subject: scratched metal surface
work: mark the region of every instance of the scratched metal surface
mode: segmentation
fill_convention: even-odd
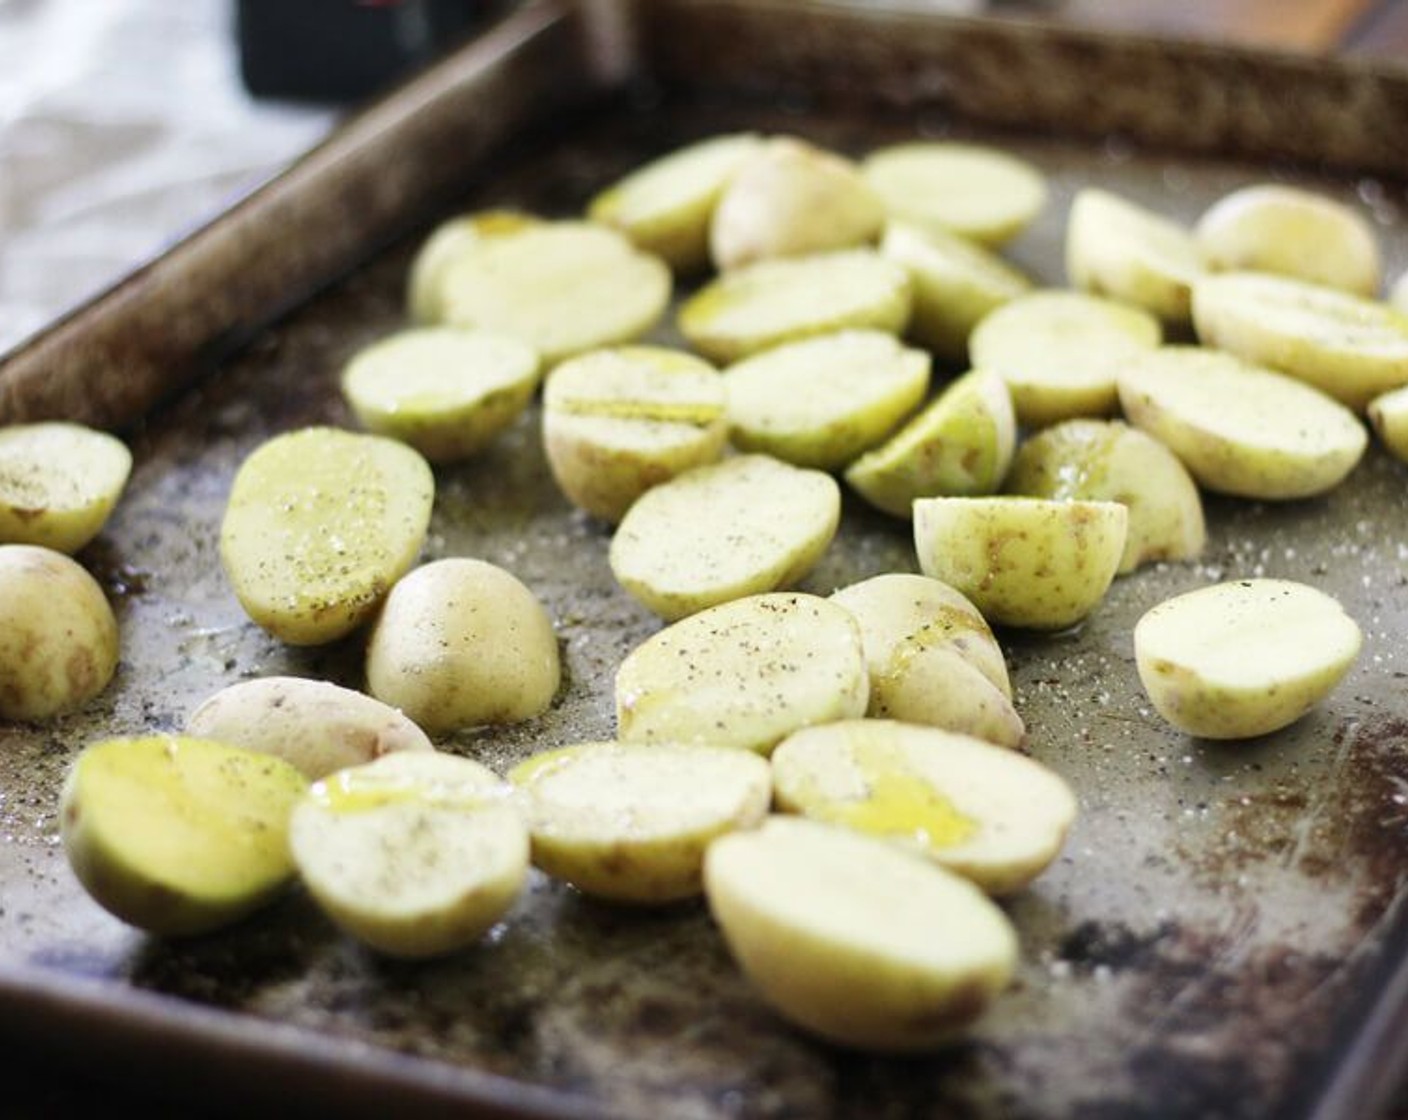
[[[1342,488],[1320,500],[1281,505],[1208,498],[1210,541],[1201,563],[1162,566],[1120,579],[1087,624],[1059,637],[1002,633],[1031,754],[1065,775],[1080,795],[1081,817],[1060,860],[1028,890],[1005,904],[1020,932],[1024,959],[1018,981],[962,1044],[929,1059],[901,1060],[844,1054],[790,1031],[765,1008],[732,966],[701,904],[649,914],[598,906],[537,875],[517,909],[478,946],[435,963],[383,962],[336,933],[298,892],[238,927],[198,940],[167,944],[127,930],[88,901],[69,874],[57,841],[56,789],[72,756],[93,737],[177,728],[198,701],[230,682],[283,671],[360,685],[359,639],[317,651],[283,649],[244,619],[219,568],[215,543],[226,491],[240,459],[271,433],[310,423],[351,424],[335,385],[342,362],[360,346],[403,324],[403,282],[417,235],[279,322],[139,430],[133,482],[107,532],[82,556],[112,594],[123,630],[123,661],[114,685],[86,711],[42,728],[0,727],[0,942],[5,960],[37,973],[91,981],[122,1023],[124,992],[169,996],[156,1010],[198,1042],[210,1020],[277,1027],[269,1047],[317,1046],[324,1065],[291,1074],[279,1090],[288,1100],[328,1100],[368,1055],[416,1056],[396,1080],[407,1112],[452,1100],[526,1114],[703,1117],[1253,1117],[1300,1114],[1323,1064],[1334,1061],[1402,896],[1408,817],[1408,537],[1402,503],[1408,470],[1374,449]],[[1379,218],[1391,276],[1408,263],[1403,183],[1103,144],[976,129],[941,116],[853,115],[796,103],[781,111],[744,100],[665,101],[621,102],[575,129],[518,146],[460,206],[517,205],[545,214],[575,213],[593,189],[651,155],[710,132],[741,128],[793,132],[852,153],[918,132],[990,140],[1033,160],[1051,177],[1050,204],[1010,254],[1042,282],[1061,284],[1061,234],[1072,191],[1095,182],[1187,220],[1230,187],[1276,173],[1365,204]],[[608,531],[570,509],[547,475],[533,410],[481,459],[437,470],[436,511],[424,558],[472,554],[509,567],[544,599],[558,627],[566,685],[548,715],[504,731],[463,733],[442,742],[502,769],[534,750],[611,734],[610,677],[623,655],[659,625],[614,585],[606,563]],[[1215,746],[1173,733],[1149,711],[1134,672],[1130,632],[1141,612],[1167,596],[1219,579],[1253,575],[1303,579],[1337,596],[1365,630],[1363,655],[1333,696],[1292,729],[1254,742]],[[873,573],[916,566],[906,529],[849,503],[840,536],[803,588],[821,593]],[[234,1092],[260,1079],[258,1049],[212,1063]],[[678,342],[667,323],[653,337]]]

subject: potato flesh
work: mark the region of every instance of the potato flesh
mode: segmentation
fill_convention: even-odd
[[[69,554],[79,551],[102,530],[119,499],[131,472],[132,456],[126,445],[111,435],[78,424],[57,421],[0,427],[0,543],[30,544]]]
[[[1371,401],[1367,409],[1367,414],[1375,432],[1385,447],[1398,459],[1408,462],[1408,385],[1403,388],[1387,393]]]
[[[446,272],[454,261],[484,239],[514,233],[539,221],[536,217],[513,210],[498,209],[463,215],[449,220],[436,227],[422,245],[412,263],[407,288],[407,311],[414,323],[435,324],[443,320],[443,285]]]

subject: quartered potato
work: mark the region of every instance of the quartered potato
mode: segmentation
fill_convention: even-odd
[[[410,269],[407,294],[407,309],[412,321],[424,324],[438,324],[443,318],[443,285],[446,271],[455,259],[483,240],[517,232],[540,221],[537,217],[517,211],[505,209],[492,209],[456,217],[437,226],[418,251]]]
[[[415,563],[427,532],[434,493],[434,477],[423,455],[396,440],[316,426],[286,433],[264,442],[245,459],[236,473],[221,526],[220,549],[223,566],[240,604],[254,622],[280,640],[293,645],[316,645],[344,637],[370,618],[394,583]]]
[[[773,791],[768,763],[756,754],[728,747],[693,744],[596,742],[580,744],[536,754],[510,771],[508,779],[524,792],[535,866],[585,893],[614,902],[657,905],[695,897],[701,893],[704,850],[716,838],[735,829],[756,827],[767,813]]]
[[[803,579],[827,549],[840,523],[840,490],[834,479],[820,471],[795,467],[765,455],[739,455],[686,472],[646,492],[625,514],[610,544],[609,561],[614,577],[633,598],[668,621],[730,600],[788,587]]]
[[[1193,319],[1199,340],[1207,346],[1227,351],[1253,363],[1266,366],[1314,386],[1359,413],[1374,397],[1408,383],[1408,316],[1383,303],[1285,277],[1251,273],[1230,273],[1205,277],[1194,286]]]
[[[847,609],[820,597],[798,593],[774,593],[751,596],[704,610],[667,627],[633,650],[619,667],[615,681],[615,702],[619,740],[660,744],[692,742],[747,748],[766,755],[783,737],[804,726],[865,715],[870,682],[859,627]]]
[[[724,272],[767,258],[799,256],[862,245],[877,239],[884,221],[884,207],[851,160],[794,137],[782,136],[766,140],[746,154],[737,165],[714,210],[709,233],[710,255],[715,267]]]
[[[843,474],[846,482],[872,505],[897,517],[910,518],[913,500],[923,497],[988,495],[999,489],[1011,463],[1016,443],[1016,418],[1007,384],[997,373],[975,369],[948,384],[934,400],[887,440],[852,463]]]
[[[1157,605],[1140,618],[1133,632],[1138,676],[1156,710],[1175,727],[1188,734],[1213,739],[1245,738],[1267,734],[1293,723],[1321,701],[1336,686],[1356,659],[1362,643],[1361,630],[1334,599],[1307,585],[1280,579],[1249,579],[1221,583],[1176,596]]]
[[[1044,178],[1034,166],[1010,154],[991,147],[955,142],[919,141],[879,149],[863,160],[863,175],[882,199],[889,217],[927,228],[937,228],[989,246],[998,246],[1014,238],[1034,220],[1045,204],[1047,192]]]
[[[922,575],[896,572],[878,575],[835,591],[830,599],[850,611],[860,626],[870,679],[869,716],[930,725],[971,735],[1004,746],[1018,746],[1024,735],[1024,723],[1015,710],[1004,656],[986,620],[965,596],[938,580]]]
[[[451,754],[420,753],[392,755],[338,772],[313,785],[293,810],[288,843],[304,886],[323,911],[343,930],[380,952],[396,957],[424,958],[445,954],[471,944],[504,916],[524,888],[529,864],[529,838],[526,823],[510,800],[510,788],[485,766]]]
[[[669,301],[672,284],[671,270],[661,259],[636,249],[624,234],[593,223],[574,221],[538,222],[513,233],[485,239],[459,255],[446,267],[441,287],[442,319],[451,326],[480,328],[514,336],[538,351],[546,365],[594,348],[628,342],[650,330],[662,318]]]
[[[526,409],[539,382],[540,365],[537,353],[518,339],[487,331],[434,327],[397,332],[359,351],[346,366],[341,379],[342,392],[364,429],[408,443],[432,462],[446,462],[468,457],[482,450]]]
[[[871,719],[834,723],[802,730],[780,743],[770,759],[778,808],[904,845],[995,895],[1010,894],[1027,886],[1057,857],[1077,814],[1077,800],[1068,783],[1048,767],[1021,754],[963,734],[891,720]]]
[[[760,261],[716,278],[681,305],[677,325],[691,346],[712,361],[725,365],[777,344],[846,329],[874,329],[899,334],[909,320],[911,301],[908,274],[904,269],[870,249],[854,249],[790,258]]]
[[[1114,194],[1094,187],[1079,190],[1070,208],[1066,232],[1065,261],[1067,277],[1073,287],[1144,308],[1164,322],[1178,325],[1190,321],[1191,286],[1205,270],[1193,235],[1178,223]]]
[[[79,563],[63,553],[31,545],[0,544],[0,716],[7,720],[40,721],[79,708],[104,690],[116,671],[119,654],[118,622],[101,586]]]
[[[106,433],[75,423],[51,421],[0,427],[0,543],[30,544],[69,554],[79,551],[102,531],[126,485],[133,459],[125,443]]]
[[[890,221],[885,228],[879,252],[906,268],[911,282],[913,305],[907,332],[911,337],[951,361],[966,360],[969,335],[978,322],[991,311],[1033,288],[1029,278],[994,252],[973,241],[938,227],[925,227],[901,221]]]
[[[1102,417],[1116,410],[1116,374],[1134,356],[1158,345],[1163,334],[1156,318],[1141,309],[1085,293],[1043,290],[1013,299],[984,318],[970,335],[969,348],[972,366],[999,373],[1009,386],[1018,424],[1027,427],[1039,427],[1081,416]]]
[[[865,1050],[908,1052],[935,1048],[953,1040],[1009,985],[1016,968],[1019,942],[1007,916],[972,883],[890,843],[842,828],[803,819],[772,817],[758,830],[732,833],[713,843],[706,854],[705,887],[710,910],[735,960],[766,1001],[788,1021],[831,1042]]]
[[[1367,407],[1368,418],[1380,440],[1389,451],[1399,459],[1408,462],[1408,385],[1403,388],[1387,393],[1372,400]]]
[[[105,909],[128,924],[156,934],[176,936],[198,934],[230,924],[272,901],[295,875],[288,848],[288,821],[294,806],[308,785],[300,771],[281,759],[216,742],[182,736],[155,735],[149,737],[108,739],[86,747],[70,769],[60,799],[61,837],[70,866],[86,891]]]
[[[1193,559],[1201,554],[1207,538],[1201,498],[1196,482],[1179,458],[1161,441],[1120,421],[1069,420],[1038,432],[1019,447],[1005,486],[1009,493],[1043,498],[1118,501],[1129,509],[1128,534],[1118,571],[1125,574],[1153,561]]]
[[[1259,184],[1235,190],[1211,206],[1198,221],[1195,232],[1198,247],[1208,266],[1216,270],[1265,272],[1287,276],[1369,297],[1377,295],[1382,282],[1382,267],[1377,239],[1370,223],[1353,208],[1313,191],[1281,184]]]
[[[423,731],[402,713],[362,693],[320,680],[277,676],[240,682],[222,689],[200,704],[187,719],[185,734],[276,756],[290,763],[311,780],[400,751],[432,751],[434,747]]]
[[[766,453],[795,465],[828,470],[839,469],[882,440],[924,400],[928,390],[931,360],[926,352],[901,345],[894,335],[882,331],[841,331],[778,346],[734,364],[724,371],[730,438],[739,449]]]
[[[741,162],[760,147],[762,138],[749,132],[711,137],[666,154],[638,168],[590,200],[587,213],[592,220],[618,229],[641,249],[665,260],[676,272],[689,274],[709,264],[709,225],[719,199]]]
[[[1325,492],[1339,484],[1361,459],[1369,438],[1361,422],[1346,408],[1311,386],[1220,352],[1194,347],[1164,347],[1130,362],[1120,374],[1120,396],[1126,417],[1176,453],[1200,484],[1212,490],[1250,498],[1277,500],[1304,498]]]
[[[725,387],[716,368],[690,354],[660,347],[630,346],[590,352],[564,362],[552,371],[544,387],[543,438],[550,469],[559,487],[576,506],[601,519],[615,524],[644,491],[689,469],[715,461],[723,454],[728,436]]]
[[[914,503],[914,537],[921,571],[964,593],[991,624],[1043,630],[1059,630],[1076,624],[1093,610],[1105,595],[1123,557],[1128,521],[1128,509],[1119,502],[996,497],[919,499]]]
[[[477,559],[454,557],[426,563],[401,580],[388,596],[371,632],[366,651],[366,678],[370,695],[400,710],[431,735],[480,725],[514,723],[537,716],[550,706],[560,683],[559,650],[551,619],[534,593],[509,571]]]

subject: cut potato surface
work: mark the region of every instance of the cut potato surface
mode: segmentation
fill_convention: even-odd
[[[877,331],[842,331],[775,347],[730,366],[724,373],[731,441],[742,450],[767,453],[795,465],[830,470],[840,468],[885,438],[927,396],[931,360],[926,352],[901,345],[894,335]]]
[[[927,228],[938,228],[992,247],[1011,240],[1031,223],[1045,205],[1047,191],[1044,178],[1034,166],[1010,154],[991,147],[954,142],[912,142],[876,150],[862,162],[863,175],[884,202],[888,216]]]
[[[526,409],[538,384],[540,363],[533,349],[515,338],[490,332],[440,327],[400,331],[367,347],[354,356],[342,374],[341,389],[364,429],[408,443],[433,462],[447,462],[473,455],[485,447]]]
[[[971,883],[889,843],[842,828],[801,819],[773,817],[757,830],[730,834],[712,844],[706,856],[705,883],[709,907],[735,960],[774,1010],[798,1027],[844,1046],[881,1051],[919,1051],[943,1045],[979,1016],[1013,979],[1018,955],[1017,935],[1003,912]]]
[[[1382,443],[1398,459],[1408,462],[1408,386],[1376,398],[1368,405],[1367,414],[1371,424]]]
[[[767,754],[783,737],[804,726],[865,715],[869,680],[859,627],[849,611],[820,597],[798,593],[775,593],[747,597],[702,611],[665,628],[632,651],[619,667],[614,685],[618,738],[630,742],[698,742],[745,748]]]
[[[1251,579],[1221,583],[1171,598],[1149,610],[1133,630],[1136,662],[1141,681],[1156,710],[1175,727],[1188,734],[1213,739],[1245,738],[1267,734],[1293,723],[1321,701],[1337,685],[1357,657],[1363,639],[1359,627],[1333,598],[1309,586],[1279,579]]]
[[[443,288],[446,272],[455,259],[485,239],[517,232],[540,221],[537,217],[513,210],[495,209],[459,216],[437,226],[418,251],[410,269],[407,294],[407,309],[412,321],[425,324],[439,323],[443,318]]]
[[[690,354],[660,347],[630,346],[590,352],[564,362],[552,371],[545,385],[542,422],[545,451],[556,483],[574,504],[594,516],[615,524],[644,491],[689,469],[715,461],[723,454],[728,436],[724,380],[713,366]]]
[[[785,342],[846,329],[873,329],[898,334],[908,322],[911,304],[908,274],[899,266],[867,248],[761,261],[718,277],[685,302],[679,311],[678,326],[691,346],[713,362],[730,363],[767,348]]]
[[[963,734],[901,722],[872,719],[834,723],[801,731],[780,743],[771,759],[778,808],[905,845],[970,880],[990,894],[1009,894],[1025,887],[1057,857],[1076,815],[1077,801],[1069,785],[1051,769],[1023,755]]]
[[[631,596],[661,617],[671,621],[729,600],[788,587],[804,578],[829,546],[840,521],[840,489],[834,479],[820,471],[795,467],[764,455],[741,455],[688,471],[646,492],[624,516],[610,545],[609,560],[614,577]]]
[[[897,517],[910,518],[914,499],[923,497],[988,495],[998,491],[1010,466],[1016,445],[1016,418],[1007,384],[997,373],[974,369],[947,385],[933,401],[887,440],[852,463],[843,474],[847,483],[872,505]]]
[[[921,571],[956,588],[971,600],[991,624],[1056,631],[1074,625],[1095,609],[1106,593],[1123,556],[1128,520],[1127,507],[1117,502],[998,497],[920,499],[914,504],[914,537]]]
[[[660,258],[638,251],[622,233],[587,222],[557,221],[532,224],[517,232],[482,240],[447,266],[442,285],[443,320],[452,326],[481,328],[514,336],[534,348],[548,366],[589,349],[631,341],[658,323],[669,302],[672,280],[669,268]]]
[[[1010,493],[1043,498],[1119,501],[1129,509],[1129,527],[1119,573],[1127,573],[1153,561],[1193,559],[1202,553],[1206,540],[1206,526],[1198,485],[1178,457],[1164,443],[1120,421],[1070,420],[1034,434],[1017,452],[1005,486]]]
[[[1337,290],[1282,277],[1252,273],[1230,273],[1205,277],[1194,286],[1193,321],[1200,342],[1307,382],[1359,413],[1377,395],[1408,383],[1408,316],[1381,302],[1360,298]]]
[[[1116,374],[1134,356],[1158,345],[1163,335],[1157,319],[1143,310],[1085,293],[1043,290],[1013,299],[984,318],[973,331],[969,345],[973,367],[998,372],[1009,386],[1018,423],[1026,427],[1039,427],[1082,416],[1101,417],[1114,412],[1117,403]]]
[[[243,461],[235,477],[221,527],[220,550],[224,568],[239,602],[251,619],[278,639],[293,645],[321,644],[343,637],[368,620],[393,584],[412,566],[425,539],[434,495],[434,477],[424,456],[396,440],[317,426],[287,433],[264,442]]]
[[[701,894],[704,851],[715,838],[735,829],[755,827],[767,813],[773,790],[768,762],[749,751],[695,744],[633,744],[599,742],[574,745],[536,755],[515,767],[507,777],[525,793],[535,866],[592,896],[634,904],[666,904]]]
[[[452,754],[395,754],[364,765],[343,770],[312,786],[293,811],[288,844],[304,885],[323,911],[342,929],[380,952],[396,957],[423,958],[448,953],[474,942],[507,912],[525,885],[529,859],[528,829],[509,799],[509,787],[484,766]]]
[[[308,785],[302,774],[282,759],[188,736],[158,736],[104,740],[86,748],[71,767],[60,798],[61,838],[74,875],[97,903],[124,922],[156,934],[177,936],[203,933],[234,922],[271,901],[294,876],[287,840],[290,813]]]
[[[104,432],[75,423],[51,421],[0,428],[0,543],[32,544],[68,554],[77,552],[102,531],[126,485],[132,465],[131,453],[122,441]]]
[[[1212,490],[1257,499],[1288,500],[1321,494],[1338,485],[1360,460],[1369,439],[1363,425],[1348,409],[1309,385],[1220,352],[1194,347],[1165,347],[1132,360],[1120,374],[1120,398],[1127,418],[1176,453],[1200,484]]]

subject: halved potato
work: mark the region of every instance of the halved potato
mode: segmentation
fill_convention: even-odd
[[[1372,400],[1367,407],[1368,418],[1380,440],[1392,455],[1408,463],[1408,386],[1382,395]]]
[[[410,268],[407,292],[407,309],[412,321],[424,324],[437,324],[443,319],[443,283],[446,272],[455,259],[485,239],[517,232],[542,220],[529,214],[509,209],[491,209],[452,218],[438,225],[420,247]]]
[[[37,545],[70,555],[80,550],[102,531],[126,486],[133,459],[126,445],[114,436],[80,424],[57,420],[0,427],[0,543]]]

